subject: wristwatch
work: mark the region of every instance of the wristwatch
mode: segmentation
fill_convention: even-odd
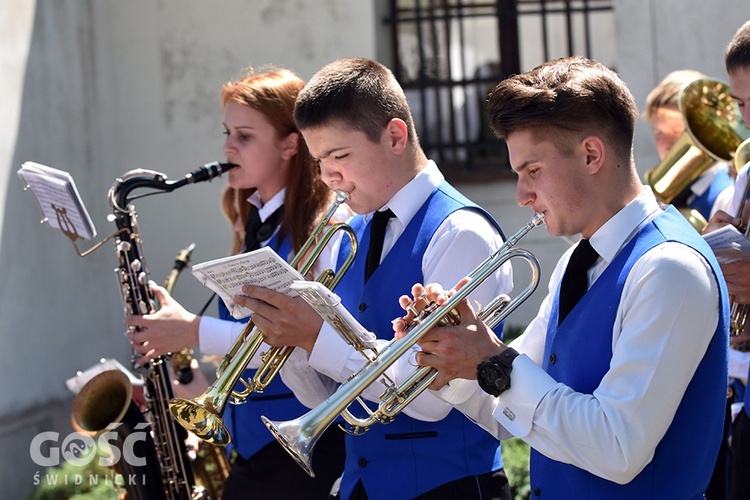
[[[512,362],[519,354],[515,349],[507,347],[502,353],[480,363],[477,367],[477,380],[481,389],[493,396],[497,397],[511,387],[510,376],[512,369]]]

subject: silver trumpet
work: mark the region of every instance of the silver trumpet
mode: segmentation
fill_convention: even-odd
[[[429,367],[418,367],[399,387],[387,380],[382,380],[386,387],[376,411],[367,410],[367,418],[357,418],[347,409],[372,383],[384,377],[384,373],[402,356],[408,352],[434,326],[449,323],[455,324],[460,320],[454,307],[498,270],[506,262],[515,257],[525,259],[532,269],[531,281],[524,291],[512,300],[506,295],[498,296],[480,312],[479,318],[492,328],[499,324],[536,290],[539,282],[540,266],[535,256],[526,250],[513,248],[524,235],[544,222],[544,215],[537,213],[527,224],[512,236],[495,252],[469,274],[469,281],[442,305],[430,304],[422,315],[410,327],[406,336],[398,340],[392,340],[374,357],[369,356],[366,364],[356,372],[322,403],[301,417],[286,422],[274,422],[263,416],[262,420],[277,440],[304,470],[311,476],[315,476],[312,466],[312,453],[317,440],[340,414],[353,428],[346,431],[355,434],[360,434],[376,423],[388,423],[431,384],[438,372]]]

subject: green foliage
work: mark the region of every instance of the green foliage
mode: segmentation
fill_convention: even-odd
[[[511,487],[511,493],[514,500],[528,500],[530,496],[529,465],[529,456],[530,452],[529,447],[524,441],[518,438],[512,438],[502,442],[502,454],[505,471]],[[525,326],[514,325],[506,323],[503,330],[503,339],[504,343],[508,344],[524,332]]]
[[[503,341],[506,345],[510,343],[516,338],[522,334],[526,327],[506,323],[503,328]]]
[[[113,500],[118,498],[118,489],[124,493],[121,476],[108,467],[100,465],[98,458],[85,465],[74,465],[68,462],[63,462],[59,467],[49,468],[34,478],[38,483],[37,489],[29,496],[29,500]],[[99,456],[103,455],[99,451]]]
[[[522,440],[518,438],[511,438],[502,442],[502,454],[504,469],[511,487],[511,492],[513,500],[528,500],[530,496],[529,465],[529,446]]]

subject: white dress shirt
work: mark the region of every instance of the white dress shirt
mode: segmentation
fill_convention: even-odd
[[[439,227],[429,243],[422,260],[422,270],[425,283],[440,283],[447,289],[451,288],[502,245],[502,240],[496,229],[484,217],[474,210],[462,209],[451,214]],[[324,323],[311,353],[297,349],[281,370],[282,377],[287,386],[293,389],[299,400],[311,408],[329,396],[328,392],[315,393],[309,390],[309,379],[317,371],[338,382],[345,381],[364,364],[364,357],[341,339],[335,331]],[[396,216],[388,222],[381,259],[388,253],[419,209],[435,189],[444,179],[434,162],[430,161],[428,165],[400,190],[381,210],[390,208]],[[425,391],[406,407],[403,412],[414,418],[427,421],[437,421],[445,417],[452,408],[429,391]],[[512,284],[512,268],[507,262],[496,274],[495,279],[488,279],[468,297],[485,305],[498,294],[511,292]],[[415,370],[410,351],[392,365],[386,373],[393,381],[400,382]],[[363,398],[378,402],[384,386],[376,382],[364,391]],[[379,351],[393,336],[393,332],[377,332]],[[366,214],[366,222],[373,215]]]
[[[497,399],[482,391],[474,380],[454,380],[438,393],[500,440],[513,435],[524,439],[530,446],[549,458],[576,466],[603,478],[620,483],[628,482],[649,463],[660,440],[666,432],[696,368],[704,355],[718,322],[718,285],[709,265],[696,251],[680,243],[666,242],[650,250],[635,263],[625,283],[612,331],[601,334],[612,336],[612,357],[610,368],[593,394],[578,393],[556,381],[541,368],[548,322],[555,294],[572,250],[568,250],[559,261],[550,279],[548,293],[537,316],[512,346],[522,354],[514,360],[510,388]],[[589,272],[590,284],[597,279],[641,226],[658,214],[660,209],[650,189],[645,187],[643,192],[607,222],[591,237],[590,242],[601,257]]]
[[[720,174],[722,170],[729,167],[725,162],[721,162],[699,176],[690,186],[692,194],[688,199],[689,204],[696,198],[704,194],[707,189],[709,189],[716,176]],[[734,191],[733,185],[729,185],[719,193],[712,205],[709,216],[713,216],[718,210],[724,210],[731,204]]]
[[[223,357],[227,352],[235,340],[245,327],[243,323],[206,316],[202,316],[199,325],[199,347],[202,353]],[[286,188],[283,188],[266,203],[264,205],[257,190],[246,200],[257,207],[260,219],[263,222],[271,216],[284,202]],[[258,368],[260,364],[260,354],[270,349],[264,342],[248,365],[249,368]],[[278,227],[267,240],[261,242],[260,246],[265,246],[278,231]],[[281,256],[288,260],[291,256]]]
[[[750,172],[750,162],[748,162],[742,167],[741,167],[734,182],[734,190],[731,203],[725,211],[734,217],[744,205],[744,201],[743,196],[745,193],[748,181],[748,172]]]

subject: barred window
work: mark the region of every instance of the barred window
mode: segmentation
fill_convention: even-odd
[[[448,179],[454,182],[479,182],[511,175],[505,145],[495,138],[488,126],[485,107],[487,95],[499,81],[513,74],[528,70],[550,59],[578,54],[598,60],[607,66],[614,67],[614,27],[613,0],[391,0],[384,22],[390,32],[391,67],[406,93],[422,145],[429,157],[436,160]]]

